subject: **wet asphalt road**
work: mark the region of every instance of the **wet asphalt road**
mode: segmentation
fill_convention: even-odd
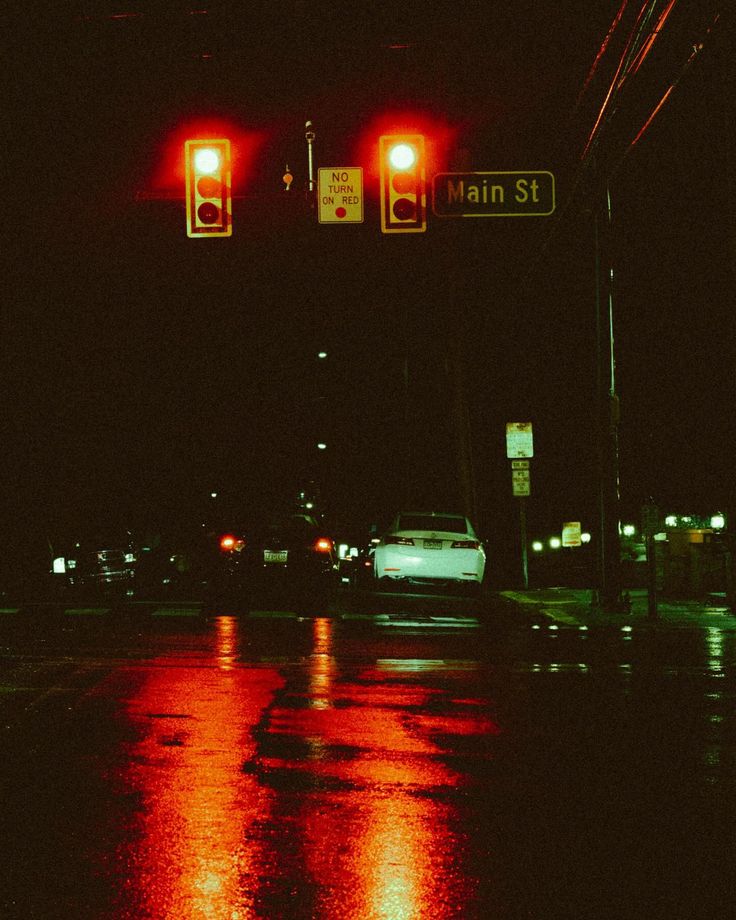
[[[247,918],[365,918],[388,920],[463,918],[725,918],[733,916],[736,788],[735,635],[717,630],[554,629],[494,600],[482,604],[411,598],[352,601],[347,596],[330,612],[281,609],[204,611],[186,603],[28,609],[0,614],[2,793],[0,864],[0,918],[243,920]]]

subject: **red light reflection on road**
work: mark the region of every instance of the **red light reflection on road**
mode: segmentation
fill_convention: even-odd
[[[140,736],[127,747],[128,763],[121,777],[125,791],[139,797],[126,844],[117,852],[117,872],[126,881],[115,920],[240,920],[301,915],[293,902],[294,892],[305,892],[310,916],[326,920],[411,920],[428,917],[433,920],[472,915],[478,882],[469,863],[469,842],[451,792],[474,781],[463,772],[462,758],[444,756],[458,749],[484,751],[482,744],[499,731],[487,713],[487,702],[472,693],[474,662],[383,659],[366,668],[355,668],[335,656],[334,620],[320,616],[311,621],[311,653],[284,667],[246,667],[240,659],[240,620],[224,616],[216,620],[211,652],[184,663],[165,656],[147,664],[138,691],[127,702],[128,718]]]
[[[128,701],[128,715],[142,737],[129,747],[129,765],[122,778],[127,788],[140,794],[141,806],[124,851],[119,854],[127,879],[119,918],[134,920],[147,916],[159,920],[191,920],[203,918],[241,920],[255,915],[253,900],[261,875],[269,873],[268,857],[248,833],[249,825],[269,810],[272,794],[242,770],[243,763],[256,754],[252,731],[283,681],[274,669],[234,667],[239,625],[235,618],[221,617],[216,622],[215,642],[211,657],[197,659],[196,666],[181,667],[164,658],[147,669],[137,695]]]
[[[313,639],[314,643],[309,665],[309,705],[315,709],[327,709],[331,707],[331,694],[335,671],[335,663],[332,654],[332,621],[324,617],[316,617],[313,622]]]
[[[421,667],[421,663],[394,662],[363,671],[354,682],[341,677],[330,654],[332,620],[314,621],[314,651],[310,658],[306,707],[271,709],[270,732],[306,739],[311,755],[300,763],[274,758],[262,764],[265,770],[289,768],[312,774],[314,792],[301,795],[297,825],[303,826],[303,861],[317,891],[315,917],[400,920],[462,916],[472,902],[477,881],[471,881],[464,862],[467,844],[452,809],[439,794],[468,780],[445,764],[437,736],[490,736],[498,733],[498,727],[485,715],[483,703],[466,695],[447,701],[447,712],[433,712],[428,705],[439,695],[423,682],[406,682],[400,669]]]

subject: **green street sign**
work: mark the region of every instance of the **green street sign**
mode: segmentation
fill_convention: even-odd
[[[441,173],[434,175],[432,183],[432,204],[434,215],[441,218],[458,217],[548,216],[555,210],[555,185],[553,173],[546,171],[502,171],[497,172]]]

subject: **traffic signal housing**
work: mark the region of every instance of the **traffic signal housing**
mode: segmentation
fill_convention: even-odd
[[[381,199],[381,232],[386,233],[410,233],[425,232],[427,224],[424,136],[414,134],[380,135],[379,146]]]
[[[185,146],[186,207],[187,223],[187,235],[192,238],[232,235],[231,186],[231,164],[230,141],[226,139],[208,140],[186,140]]]

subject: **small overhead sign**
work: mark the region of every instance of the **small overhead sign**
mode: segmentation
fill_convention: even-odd
[[[507,458],[513,459],[522,458],[529,458],[533,457],[533,447],[532,422],[513,422],[506,425],[506,434]]]
[[[320,223],[363,223],[363,167],[329,167],[318,169],[318,218]]]
[[[502,171],[498,172],[443,173],[434,175],[432,185],[432,207],[436,217],[493,217],[516,216],[547,216],[555,211],[555,183],[553,173],[546,171]]]

